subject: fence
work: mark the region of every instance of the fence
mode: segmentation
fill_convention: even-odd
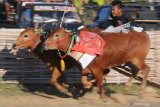
[[[34,58],[34,56],[26,50],[20,50],[15,56],[12,52],[12,45],[15,41],[19,35],[19,33],[24,29],[0,29],[0,82],[3,83],[36,83],[40,84],[44,83],[48,83],[50,82],[51,72],[49,71],[48,70],[42,61]],[[146,60],[149,65],[151,68],[151,70],[149,76],[149,80],[154,81],[159,84],[160,80],[160,45],[157,44],[160,44],[160,31],[148,31],[147,33],[149,34],[151,41],[151,48]],[[113,70],[112,70],[107,77],[107,82],[110,83],[122,83],[126,81],[128,77],[125,76]]]

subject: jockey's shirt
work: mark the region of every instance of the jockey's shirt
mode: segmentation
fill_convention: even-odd
[[[128,23],[128,22],[133,21],[130,15],[131,14],[121,14],[123,15],[119,17],[115,16],[115,17],[111,15],[110,16],[110,25],[113,25],[115,27]]]

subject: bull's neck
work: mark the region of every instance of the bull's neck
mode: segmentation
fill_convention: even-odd
[[[36,55],[40,56],[41,53],[40,50],[42,48],[43,44],[42,42],[37,42],[35,46],[31,51]]]
[[[68,52],[67,51],[71,43],[72,37],[73,36],[68,36],[68,37],[65,41],[60,43],[58,48],[64,52]]]
[[[37,36],[34,40],[33,38],[33,43],[30,47],[30,50],[33,51],[41,41],[40,38],[40,36],[38,34]]]

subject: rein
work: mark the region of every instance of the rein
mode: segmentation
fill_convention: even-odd
[[[59,48],[60,46],[60,44],[62,41],[63,40],[57,41],[58,47],[58,53],[61,59],[65,58],[67,55],[70,55],[70,52],[74,42],[74,39],[76,38],[72,37],[71,41],[66,53],[64,53],[66,54],[62,56]]]

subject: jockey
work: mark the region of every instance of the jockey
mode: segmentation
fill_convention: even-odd
[[[114,0],[113,2],[112,0],[111,7],[111,13],[108,20],[107,25],[108,23],[108,27],[103,31],[101,32],[111,32],[118,33],[122,31],[122,32],[127,33],[131,30],[134,30],[138,32],[142,32],[143,30],[143,28],[142,27],[138,27],[136,23],[134,21],[133,16],[133,14],[131,18],[131,15],[128,13],[124,13],[122,10],[122,2],[119,0]],[[138,17],[139,16],[134,16],[134,17]]]
[[[115,27],[125,24],[129,22],[133,22],[131,23],[134,24],[133,21],[133,20],[130,14],[126,13],[128,14],[123,13],[122,10],[122,2],[118,0],[114,0],[111,2],[111,6],[107,5],[101,6],[97,15],[93,22],[94,23],[92,23],[89,25],[86,26],[89,27],[94,28],[92,27],[97,27],[101,29],[105,29],[110,26],[113,25],[111,26]]]
[[[122,2],[119,0],[115,0],[110,4],[112,5],[111,12],[109,20],[109,24],[115,27],[125,24],[129,22],[133,22],[133,20],[130,14],[124,14],[122,11]]]

